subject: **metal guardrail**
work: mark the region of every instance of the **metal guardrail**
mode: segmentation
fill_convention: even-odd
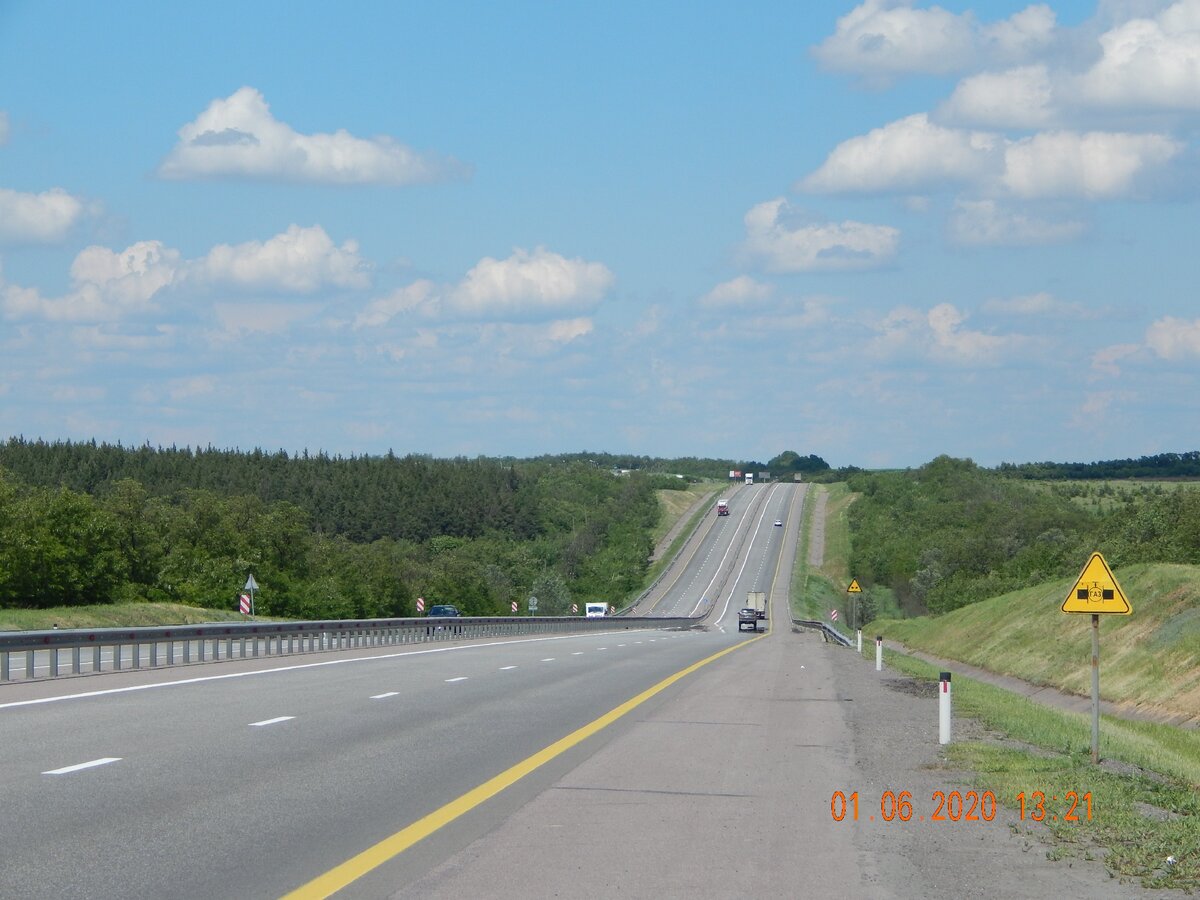
[[[816,620],[804,620],[792,619],[792,625],[800,627],[811,628],[816,630],[820,630],[824,635],[826,640],[835,642],[843,646],[849,647],[854,645],[854,641],[836,629],[824,622]]]
[[[49,631],[0,632],[0,682],[39,680],[64,676],[192,664],[218,660],[241,659],[441,641],[460,640],[528,634],[626,630],[689,628],[700,620],[686,617],[625,617],[617,618],[545,617],[419,618],[266,623],[219,623],[211,625],[88,629],[57,629]]]

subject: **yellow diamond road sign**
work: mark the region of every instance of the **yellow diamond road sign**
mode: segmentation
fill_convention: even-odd
[[[862,592],[862,590],[858,583],[856,579],[852,579],[851,583],[847,589],[847,592],[854,593],[858,593]]]
[[[1101,554],[1097,552],[1092,555],[1062,606],[1062,611],[1068,613],[1116,614],[1132,614],[1132,608]]]

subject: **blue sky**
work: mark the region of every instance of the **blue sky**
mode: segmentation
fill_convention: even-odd
[[[840,465],[915,466],[945,452],[981,462],[1086,461],[1200,448],[1200,225],[1196,150],[1200,115],[1200,2],[945,3],[573,4],[355,3],[55,4],[0,1],[0,436],[358,454],[527,455],[584,450],[765,460],[788,448]]]

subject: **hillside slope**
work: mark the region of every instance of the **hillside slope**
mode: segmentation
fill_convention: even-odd
[[[1091,617],[1062,613],[1061,606],[1075,579],[1065,579],[983,600],[939,617],[904,620],[879,620],[869,625],[870,630],[936,656],[963,661],[996,672],[1081,695],[1090,695]],[[1120,705],[1163,715],[1200,719],[1200,565],[1148,564],[1125,567],[1113,572],[1135,612],[1129,616],[1102,616],[1100,624],[1100,684],[1102,697]]]

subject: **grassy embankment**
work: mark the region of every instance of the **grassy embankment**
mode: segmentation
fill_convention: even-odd
[[[659,522],[652,535],[655,547],[665,537],[672,527],[701,497],[705,500],[685,523],[662,556],[651,565],[646,576],[645,585],[651,584],[679,553],[687,539],[706,515],[713,514],[713,509],[718,493],[725,489],[725,485],[707,482],[690,485],[688,491],[658,491],[662,514]]]
[[[955,675],[954,710],[960,740],[946,748],[945,764],[950,771],[965,771],[977,791],[991,790],[1001,803],[1019,812],[1019,793],[1026,794],[1025,832],[1044,843],[1051,859],[1102,858],[1113,876],[1158,888],[1200,890],[1200,731],[1104,716],[1101,726],[1101,766],[1090,763],[1090,716],[1059,711],[981,681]],[[1085,695],[1090,693],[1090,617],[1061,613],[1060,606],[1073,581],[1069,579],[986,600],[938,618],[876,620],[869,630],[939,657],[958,659],[993,671]],[[1101,620],[1101,690],[1105,698],[1132,708],[1179,715],[1200,715],[1200,568],[1186,565],[1131,566],[1114,573],[1134,608],[1134,616],[1109,616]],[[815,570],[799,559],[796,602],[825,615],[851,574],[837,560],[849,558],[849,534],[842,511],[851,498],[834,484],[828,504],[825,565]],[[888,666],[919,679],[936,681],[938,668],[897,652],[884,651]],[[1091,793],[1092,819],[1078,809],[1079,822],[1065,822],[1067,792]],[[1033,821],[1034,790],[1046,794],[1044,822]],[[962,733],[985,736],[977,740],[961,740]],[[864,655],[873,661],[874,646],[864,647]]]
[[[57,627],[66,629],[81,628],[156,626],[236,621],[249,621],[249,617],[245,617],[233,610],[208,609],[173,603],[127,603],[121,604],[57,607],[45,609],[0,609],[0,631],[29,630],[48,630]],[[255,621],[272,621],[263,617],[255,617]]]
[[[828,621],[831,609],[838,608],[845,630],[849,630],[850,610],[845,591],[852,577],[849,571],[850,540],[847,522],[847,510],[855,498],[844,483],[811,485],[805,503],[798,547],[793,569],[791,596],[793,616],[800,619]],[[823,562],[819,567],[809,564],[809,548],[813,538],[815,512],[819,494],[827,493],[825,516]]]

